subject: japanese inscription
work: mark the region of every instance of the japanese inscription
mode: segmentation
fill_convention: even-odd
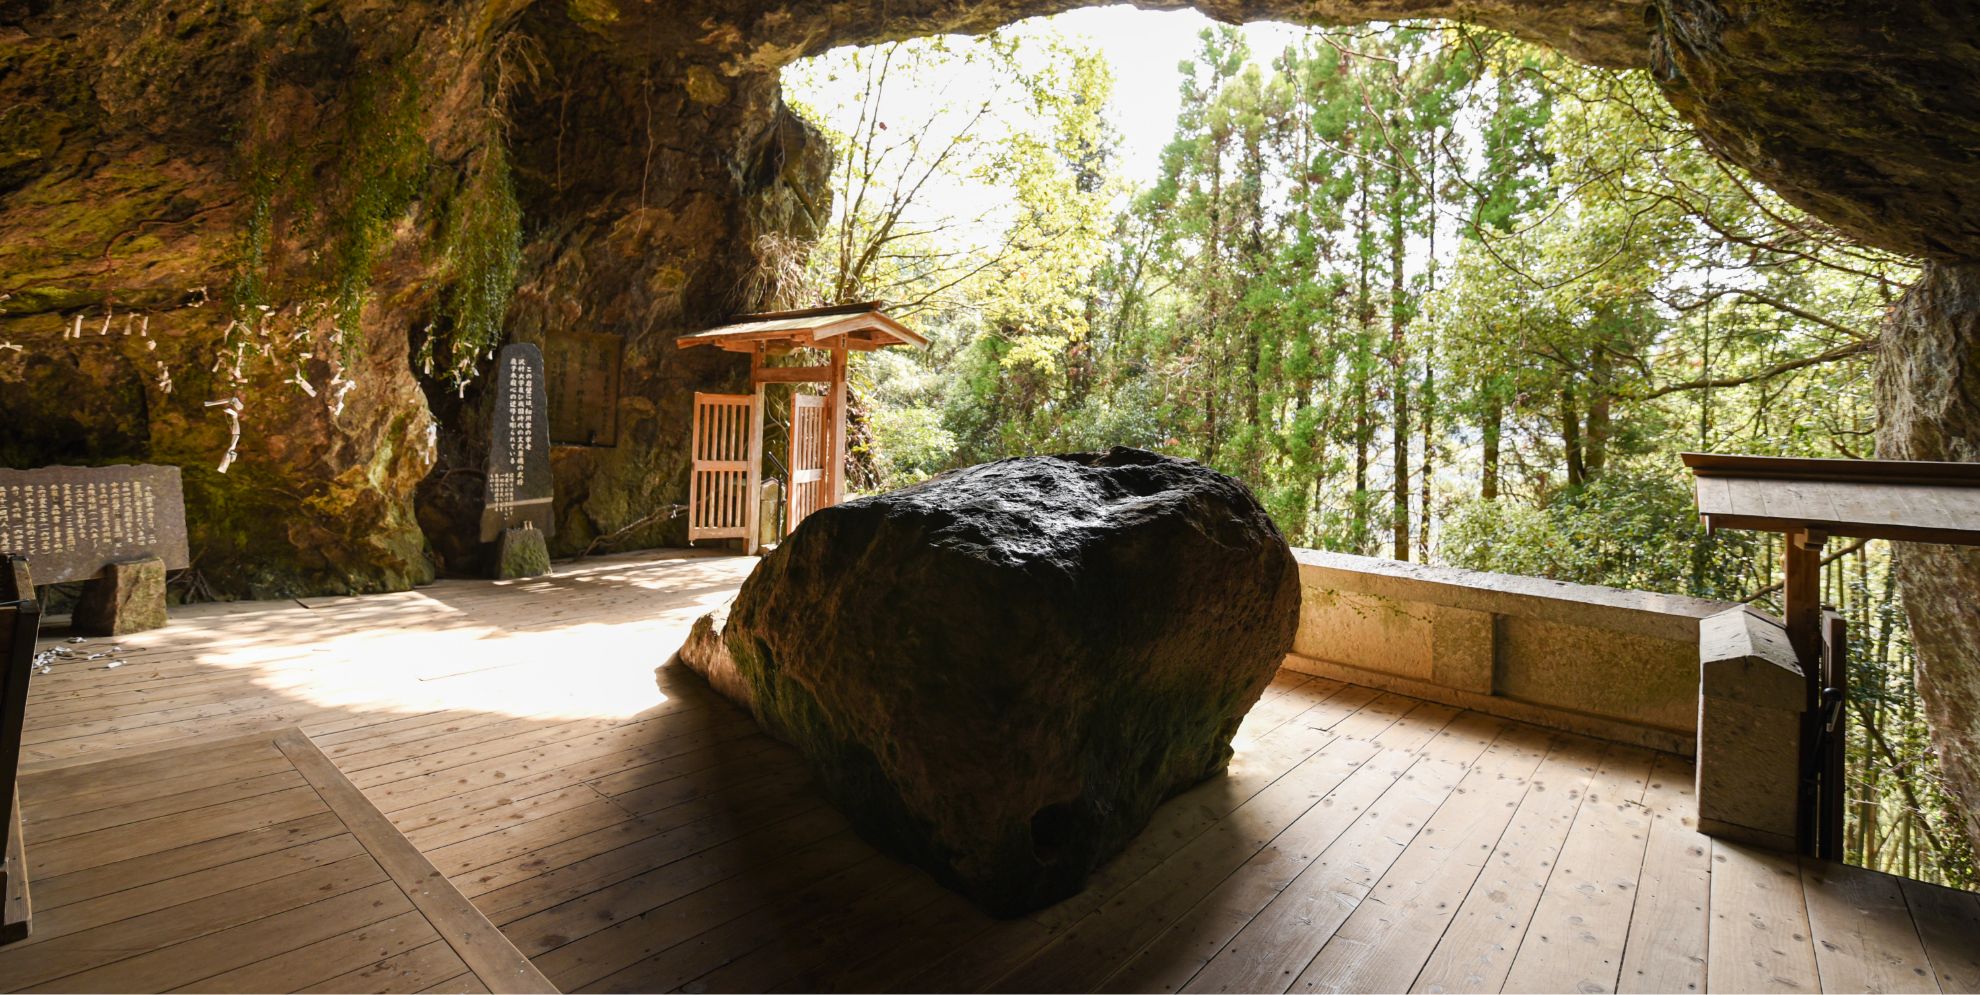
[[[548,534],[554,533],[548,422],[542,356],[536,345],[514,344],[504,347],[498,355],[494,386],[495,395],[481,524],[481,541],[494,541],[505,529],[531,526]]]
[[[184,569],[189,563],[180,470],[175,466],[117,465],[101,467],[53,466],[30,470],[0,469],[0,553],[28,556],[36,584],[61,583],[94,578],[111,562],[146,556],[160,557],[168,569]]]
[[[546,361],[550,378],[549,402],[551,442],[558,444],[616,446],[617,416],[624,338],[610,333],[558,332],[548,337]]]

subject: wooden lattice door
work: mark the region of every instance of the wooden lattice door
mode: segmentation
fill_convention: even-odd
[[[691,428],[691,473],[688,508],[688,541],[703,539],[746,538],[751,500],[758,500],[749,493],[753,396],[699,393],[694,394],[694,410]]]
[[[794,530],[803,519],[813,512],[831,503],[825,472],[825,419],[826,397],[795,392],[792,397],[789,450],[791,479],[787,500],[786,534]]]

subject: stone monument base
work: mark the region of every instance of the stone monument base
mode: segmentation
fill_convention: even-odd
[[[163,627],[167,622],[165,595],[167,570],[164,561],[156,556],[109,563],[98,577],[85,581],[72,616],[71,629],[87,635],[117,636]]]
[[[533,528],[511,528],[503,531],[497,542],[496,560],[494,576],[499,580],[517,579],[544,575],[551,572],[545,531]]]

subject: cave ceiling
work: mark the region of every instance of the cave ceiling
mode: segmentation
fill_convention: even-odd
[[[1554,0],[1142,0],[1133,5],[1155,11],[1193,7],[1221,21],[1281,20],[1299,23],[1340,24],[1400,18],[1452,18],[1502,30],[1595,65],[1652,69],[1667,96],[1717,153],[1749,170],[1792,202],[1868,243],[1905,254],[1948,261],[1980,259],[1980,16],[1968,0]],[[688,8],[649,4],[636,16],[666,22],[651,33],[717,56],[729,74],[768,69],[830,47],[949,32],[982,32],[1019,19],[1093,5],[1079,0],[853,0],[817,3],[710,0]]]

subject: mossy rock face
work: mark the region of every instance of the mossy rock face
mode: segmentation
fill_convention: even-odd
[[[947,32],[978,32],[1073,5],[1069,0],[855,0],[821,5],[769,0],[355,3],[350,0],[165,0],[137,5],[48,0],[0,16],[0,346],[0,389],[0,465],[170,462],[186,471],[189,528],[201,592],[221,597],[383,591],[446,573],[485,576],[489,554],[474,532],[490,405],[479,376],[502,341],[545,342],[569,329],[625,338],[617,448],[557,447],[555,554],[574,554],[602,535],[624,548],[684,542],[684,519],[652,514],[685,499],[691,394],[744,388],[746,363],[735,355],[673,348],[676,336],[778,300],[758,279],[764,235],[808,236],[831,212],[826,144],[782,105],[776,73],[788,61],[836,46]],[[1716,147],[1818,214],[1880,244],[1949,261],[1980,259],[1975,67],[1967,3],[1907,0],[1818,9],[1788,0],[1656,0],[1649,9],[1628,0],[1440,0],[1402,5],[1355,0],[1236,0],[1202,5],[1224,19],[1353,20],[1458,15],[1611,66],[1656,66],[1668,93]],[[241,436],[231,461],[226,401],[239,397]]]
[[[737,293],[755,267],[759,235],[808,232],[825,183],[824,144],[778,101],[774,68],[725,69],[726,49],[697,47],[701,29],[669,9],[636,26],[600,32],[618,4],[320,2],[100,4],[55,0],[0,19],[0,381],[0,466],[150,462],[183,468],[194,570],[184,589],[205,597],[259,597],[404,589],[441,573],[487,576],[491,550],[475,534],[491,404],[483,385],[491,351],[507,340],[541,343],[568,328],[626,338],[620,447],[555,449],[561,553],[646,518],[685,495],[687,409],[694,391],[740,387],[747,365],[734,356],[677,351],[672,339],[763,302]],[[663,515],[616,538],[625,549],[685,541],[681,520]],[[239,441],[230,446],[233,399],[238,398]]]
[[[1953,267],[1928,262],[1920,280],[1893,308],[1882,332],[1887,355],[1879,370],[1877,385],[1882,422],[1876,441],[1879,459],[1980,462],[1980,316],[1980,266]],[[1980,851],[1980,610],[1980,549],[1941,544],[1895,543],[1895,564],[1911,634],[1917,649],[1917,686],[1933,733],[1948,790],[1960,804],[1955,808],[1969,841]]]
[[[1226,769],[1232,736],[1289,651],[1298,618],[1298,569],[1283,537],[1242,484],[1192,462],[1119,447],[1111,452],[1011,459],[961,470],[900,491],[825,509],[808,518],[744,583],[723,633],[730,659],[759,721],[804,752],[833,801],[878,845],[926,868],[995,915],[1020,915],[1078,892],[1091,871],[1123,848],[1168,797]]]

